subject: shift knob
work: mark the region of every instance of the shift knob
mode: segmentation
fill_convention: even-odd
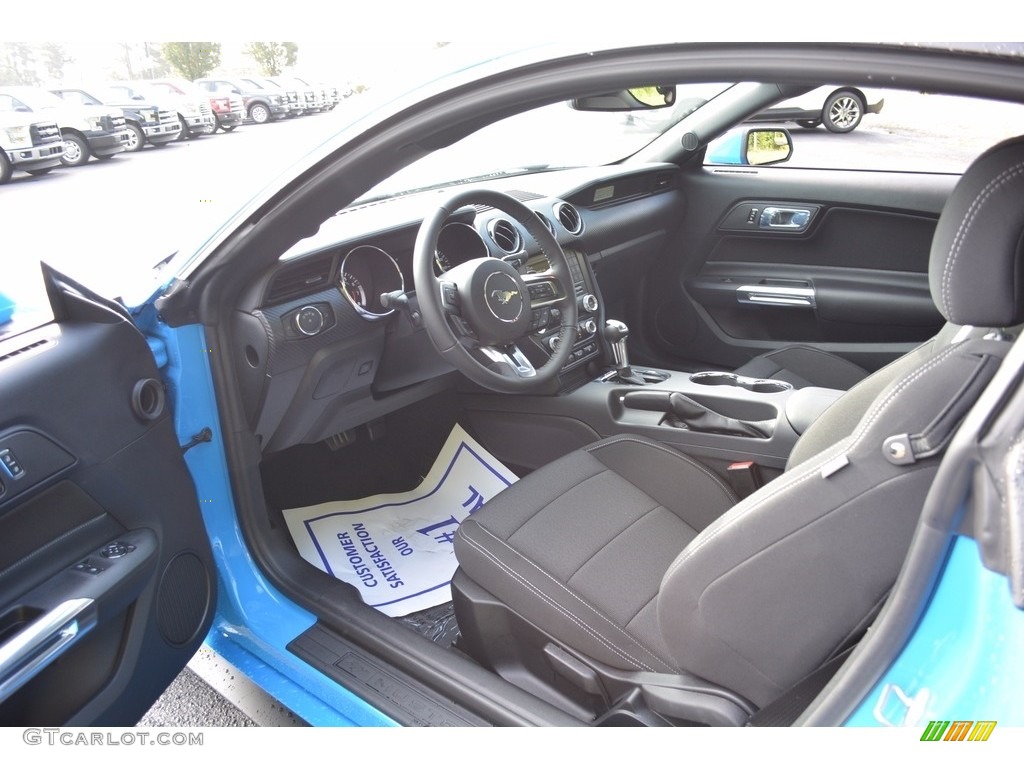
[[[603,331],[604,337],[611,347],[614,365],[620,374],[633,375],[629,369],[629,363],[626,342],[629,332],[628,326],[624,322],[612,319],[607,319]]]
[[[609,319],[605,321],[604,332],[604,338],[611,344],[615,344],[626,339],[629,333],[628,327],[624,322],[613,319]]]

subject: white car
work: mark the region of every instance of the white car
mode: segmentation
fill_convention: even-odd
[[[835,133],[848,133],[857,128],[866,113],[878,114],[884,106],[884,99],[879,95],[855,87],[830,85],[814,89],[799,97],[783,101],[751,118],[750,122],[794,122],[805,128],[815,128],[823,124],[828,131]]]

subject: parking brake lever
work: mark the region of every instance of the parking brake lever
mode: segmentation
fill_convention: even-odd
[[[706,432],[758,438],[766,438],[771,436],[771,422],[755,421],[744,421],[723,415],[705,406],[678,392],[660,391],[637,391],[625,393],[622,398],[623,405],[631,408],[665,412],[669,425],[698,432]]]

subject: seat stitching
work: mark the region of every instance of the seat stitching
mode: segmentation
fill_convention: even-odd
[[[570,492],[578,488],[584,484],[604,474],[613,471],[606,467],[603,469],[599,469],[592,474],[582,479],[577,483],[571,487],[563,491],[536,510],[512,531],[508,535],[509,540],[518,533],[529,523],[533,520],[535,516]],[[602,462],[601,466],[605,466]]]
[[[985,203],[996,192],[997,188],[1009,182],[1014,176],[1019,175],[1024,163],[1019,163],[1003,171],[996,178],[991,180],[978,192],[961,221],[958,227],[949,251],[949,257],[944,268],[942,281],[943,301],[950,317],[956,314],[951,307],[952,289],[952,273],[967,236],[967,231],[973,224]]]
[[[581,569],[586,566],[589,561],[595,558],[604,550],[617,540],[621,536],[625,534],[628,530],[637,524],[650,514],[660,509],[664,509],[671,514],[675,515],[663,505],[657,504],[656,506],[643,513],[623,529],[616,533],[589,558],[582,563],[574,572],[567,577],[566,582],[571,582]]]
[[[500,569],[508,574],[517,582],[568,619],[600,643],[629,664],[647,671],[654,671],[651,667],[634,658],[602,636],[583,621],[533,585],[525,578],[503,563],[498,558],[470,539],[463,537],[470,545]]]
[[[802,466],[812,465],[803,474],[781,487],[754,501],[744,512],[748,513],[755,510],[769,500],[800,485],[817,474],[823,467],[836,458],[855,449],[868,431],[880,417],[882,412],[905,388],[946,359],[964,343],[960,342],[948,348],[904,378],[873,411],[856,434],[808,459]],[[683,551],[666,573],[663,579],[669,577],[702,548],[739,519],[741,515],[735,514],[728,518],[722,517],[710,526],[689,546]],[[828,454],[827,458],[817,461],[824,454]]]
[[[656,671],[650,666],[631,656],[626,650],[619,647],[611,640],[605,637],[579,617],[531,584],[526,577],[499,559],[480,544],[470,539],[460,525],[459,532],[460,537],[534,593],[557,610],[565,615],[615,653],[632,664],[648,671]],[[513,553],[521,557],[553,584],[565,591],[568,595],[620,633],[629,641],[666,666],[672,668],[664,660],[598,610],[581,596],[547,572],[537,563],[518,552],[477,522],[479,530]]]
[[[683,454],[660,445],[635,438],[629,435],[621,435],[609,438],[595,445],[588,446],[583,449],[589,453],[606,446],[621,442],[634,442],[666,453],[674,458],[682,460],[714,481],[725,494],[730,503],[735,504],[737,500],[735,493],[714,473],[706,467]]]

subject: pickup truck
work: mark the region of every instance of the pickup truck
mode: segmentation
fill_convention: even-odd
[[[64,143],[64,150],[61,161],[65,166],[73,167],[84,165],[93,156],[100,160],[105,160],[125,150],[129,138],[123,111],[112,107],[68,104],[44,89],[28,86],[2,86],[0,90],[0,109],[34,115],[38,118],[52,120],[57,123]]]
[[[259,87],[243,78],[220,77],[198,79],[194,83],[205,91],[212,93],[226,90],[242,98],[247,118],[258,125],[289,116],[289,106],[286,94],[276,90],[272,91]]]
[[[215,128],[229,132],[245,121],[245,108],[241,97],[227,90],[208,92],[185,80],[176,78],[166,78],[146,81],[157,91],[181,98],[187,97],[202,102],[208,102],[212,112]]]
[[[186,92],[180,92],[180,86],[159,85],[151,81],[123,81],[108,84],[112,90],[119,91],[132,100],[152,101],[175,111],[182,126],[177,139],[185,139],[196,136],[212,134],[216,129],[216,124],[208,99],[202,97],[198,90],[193,87]]]
[[[299,78],[284,77],[264,78],[264,80],[269,86],[296,93],[302,110],[301,114],[310,114],[327,110],[326,93],[319,87],[313,86]]]
[[[240,79],[241,84],[250,88],[255,92],[270,94],[276,93],[281,94],[288,109],[287,116],[292,117],[300,116],[305,113],[304,100],[299,92],[295,87],[279,85],[278,83],[262,77],[248,76]]]
[[[92,87],[88,89],[78,88],[59,88],[50,91],[66,102],[76,104],[113,106],[123,110],[128,136],[128,142],[125,150],[129,152],[140,151],[146,142],[155,147],[161,147],[177,138],[183,129],[176,112],[159,105],[142,100],[126,98],[122,92],[100,87]]]
[[[64,145],[57,123],[51,119],[42,119],[34,114],[10,111],[0,111],[0,185],[10,180],[14,170],[22,170],[34,175],[44,174],[59,166],[64,152]]]

